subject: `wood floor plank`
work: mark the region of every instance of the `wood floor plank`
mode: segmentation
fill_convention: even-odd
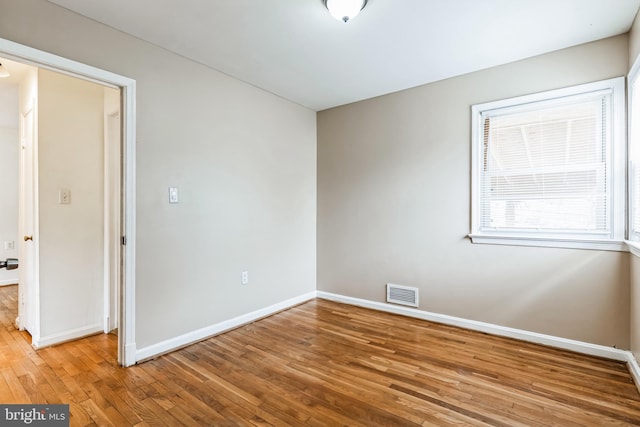
[[[0,374],[2,374],[10,392],[11,392],[12,397],[11,401],[6,403],[33,403],[30,398],[28,391],[25,390],[22,384],[19,379],[15,374],[11,367],[7,367],[0,370]]]
[[[70,405],[70,426],[87,426],[96,425],[96,423],[80,404],[81,403],[73,402]]]
[[[84,409],[91,419],[95,421],[98,425],[103,426],[109,426],[118,427],[115,423],[109,419],[108,415],[104,411],[104,410],[97,405],[96,402],[90,399],[80,402],[80,406]]]
[[[70,403],[71,426],[204,426],[335,426],[557,426],[568,427],[590,425],[625,426],[640,425],[640,395],[624,363],[613,361],[425,321],[319,300],[312,301],[202,342],[127,369],[116,366],[117,336],[103,334],[36,351],[29,344],[29,335],[14,328],[17,287],[0,287],[0,403]]]

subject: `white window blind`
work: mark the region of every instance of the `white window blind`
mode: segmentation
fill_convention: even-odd
[[[589,247],[593,243],[600,250],[609,242],[613,245],[604,249],[620,250],[624,237],[625,225],[625,183],[624,80],[619,78],[569,88],[473,106],[473,153],[472,226],[471,237],[474,242],[511,244],[518,239],[523,240],[519,244],[534,241],[537,246]],[[640,208],[637,227],[640,232]],[[510,242],[498,242],[501,238]],[[548,245],[543,242],[557,242]]]
[[[600,93],[586,97],[568,98],[550,105],[546,101],[525,107],[522,111],[491,111],[484,114],[484,152],[481,188],[481,229],[556,232],[578,231],[584,233],[610,234],[609,207],[608,135],[607,114],[609,107],[610,93]]]

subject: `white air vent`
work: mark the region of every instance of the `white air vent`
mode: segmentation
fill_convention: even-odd
[[[392,303],[404,305],[414,307],[418,307],[419,296],[419,292],[418,288],[412,287],[403,286],[387,283],[387,302]]]

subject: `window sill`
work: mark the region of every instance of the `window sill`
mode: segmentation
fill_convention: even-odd
[[[631,241],[625,240],[625,243],[632,254],[638,257],[640,257],[640,242],[636,241]]]
[[[473,243],[482,244],[490,244],[516,246],[545,247],[550,248],[564,248],[577,249],[600,250],[610,251],[629,252],[631,247],[627,241],[604,240],[576,239],[557,239],[526,237],[503,236],[495,235],[485,235],[469,234],[468,236]],[[640,256],[640,242],[631,242],[636,245],[637,256]]]

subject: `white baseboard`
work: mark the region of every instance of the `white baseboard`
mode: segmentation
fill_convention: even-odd
[[[629,352],[629,360],[627,361],[627,365],[630,372],[639,391],[640,391],[640,366],[637,359],[634,357],[633,353]]]
[[[640,389],[640,369],[636,360],[631,352],[610,347],[573,340],[482,322],[399,306],[319,291],[317,293],[318,298],[324,299],[372,309],[416,318],[491,334],[549,346],[589,355],[627,362],[632,375],[633,375],[637,385]]]
[[[286,309],[313,299],[316,297],[316,292],[313,291],[249,313],[212,325],[145,347],[141,348],[136,351],[136,362],[141,362],[178,349],[209,338],[219,334],[255,321]]]
[[[15,279],[8,279],[0,280],[0,286],[18,285],[18,280],[17,278]]]
[[[32,344],[34,348],[38,349],[85,337],[98,334],[103,332],[103,328],[102,323],[88,326],[67,331],[37,338],[33,340]]]

